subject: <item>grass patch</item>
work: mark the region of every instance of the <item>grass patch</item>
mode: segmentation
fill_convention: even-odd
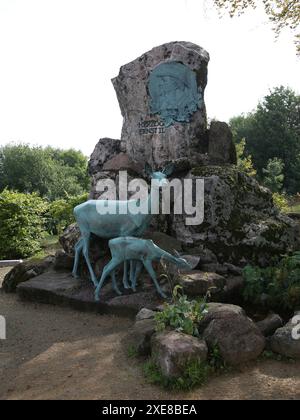
[[[300,213],[300,204],[295,205],[288,208],[290,209],[287,211],[294,213]]]
[[[146,378],[150,383],[154,384],[159,385],[169,390],[189,390],[197,386],[204,385],[207,381],[211,372],[211,367],[207,363],[196,361],[191,361],[183,368],[181,377],[175,378],[169,378],[163,375],[161,371],[153,359],[149,359],[143,366],[143,370]]]
[[[144,375],[149,382],[160,386],[169,390],[181,391],[179,390],[187,391],[197,387],[201,387],[208,381],[210,377],[230,372],[233,369],[225,363],[222,357],[218,346],[214,346],[209,352],[207,361],[203,362],[196,360],[189,361],[182,369],[182,375],[176,378],[168,378],[163,374],[153,358],[148,359],[143,366]]]
[[[295,360],[292,358],[275,353],[271,351],[267,351],[267,350],[263,352],[259,359],[259,360],[263,361],[268,360],[272,360],[282,362],[295,363]]]
[[[31,257],[29,259],[30,261],[35,260],[40,260],[45,258],[50,255],[54,255],[61,247],[60,243],[59,242],[59,237],[56,235],[51,235],[47,233],[46,232],[44,236],[40,241],[40,247],[41,249]]]
[[[138,351],[136,347],[132,345],[127,348],[127,356],[130,358],[137,358],[138,356]]]

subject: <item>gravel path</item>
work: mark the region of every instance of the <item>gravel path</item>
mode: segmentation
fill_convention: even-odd
[[[300,362],[290,363],[267,361],[252,364],[236,372],[212,379],[205,387],[186,393],[170,393],[147,383],[143,375],[140,363],[128,358],[120,342],[133,322],[127,319],[77,312],[67,308],[20,302],[16,295],[8,295],[0,291],[0,315],[5,315],[7,322],[7,341],[0,341],[0,399],[154,399],[300,399]],[[2,275],[9,270],[0,269],[0,284]]]

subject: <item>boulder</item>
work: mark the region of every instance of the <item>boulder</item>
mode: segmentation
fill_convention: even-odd
[[[147,239],[151,239],[155,244],[166,251],[172,253],[173,255],[174,251],[181,252],[182,250],[182,243],[175,238],[162,232],[157,231],[151,232],[152,231],[147,231],[143,236],[143,238]]]
[[[151,341],[152,355],[163,375],[169,378],[173,378],[180,377],[188,363],[194,361],[205,362],[207,359],[208,350],[205,341],[186,334],[174,331],[167,331],[153,335]]]
[[[136,321],[141,321],[147,319],[153,319],[155,315],[156,312],[152,310],[146,308],[142,308],[138,313],[136,316]]]
[[[212,251],[216,256],[220,264],[225,263],[233,264],[238,267],[243,267],[248,263],[267,266],[272,258],[280,256],[290,250],[296,250],[300,245],[299,225],[294,221],[285,215],[280,213],[274,205],[271,192],[258,184],[256,180],[239,171],[235,166],[200,166],[193,169],[185,178],[196,180],[196,179],[204,179],[204,221],[201,225],[187,226],[185,222],[185,215],[177,215],[171,214],[169,224],[169,233],[183,243],[184,250],[188,249],[205,247]]]
[[[204,101],[204,92],[207,81],[207,67],[209,60],[209,55],[205,50],[194,44],[187,42],[172,42],[157,47],[139,57],[133,61],[121,67],[118,76],[112,80],[117,96],[123,118],[122,141],[126,146],[126,152],[132,160],[144,164],[146,161],[156,168],[164,166],[166,161],[184,158],[195,161],[202,162],[201,158],[207,151],[207,126],[206,111]],[[158,78],[160,85],[156,92],[156,78]],[[188,113],[187,108],[191,108]]]
[[[264,350],[266,343],[265,339],[259,329],[252,320],[243,315],[236,314],[229,316],[228,314],[226,316],[217,319],[213,319],[203,333],[203,337],[206,341],[209,348],[212,349],[216,346],[218,346],[222,359],[227,363],[231,365],[237,365],[256,359]]]
[[[187,273],[181,274],[179,278],[179,282],[183,289],[186,294],[192,296],[204,296],[211,288],[211,295],[216,294],[222,291],[224,287],[226,282],[225,278],[215,273],[204,272],[196,270]]]
[[[125,342],[126,346],[133,347],[137,353],[141,356],[146,356],[150,355],[151,351],[151,338],[155,331],[156,324],[155,320],[150,318],[151,319],[143,319],[136,322],[129,333],[126,337]]]
[[[122,148],[121,145],[121,141],[119,140],[108,138],[103,138],[99,140],[92,153],[89,161],[88,166],[89,175],[92,176],[96,174],[102,170],[104,163],[111,159],[120,153]]]
[[[207,312],[204,317],[201,321],[198,327],[200,333],[203,333],[204,331],[213,320],[218,320],[232,317],[236,315],[245,316],[245,311],[239,306],[230,304],[220,303],[216,303],[212,302],[207,304]]]
[[[54,262],[54,256],[49,256],[42,260],[31,260],[23,262],[15,266],[4,278],[2,285],[3,290],[8,293],[12,293],[15,292],[17,287],[20,283],[25,282],[49,270]]]
[[[126,153],[120,152],[122,153],[120,153],[104,163],[103,168],[104,171],[113,171],[117,172],[123,170],[127,170],[125,171],[131,172],[136,175],[141,175],[144,169],[143,165],[133,162],[130,158]]]
[[[283,321],[281,317],[277,314],[271,314],[263,320],[256,323],[263,335],[267,337],[273,335],[277,329],[281,328],[283,325]]]
[[[212,121],[210,126],[209,133],[209,139],[208,152],[210,164],[214,165],[235,164],[237,163],[237,158],[236,149],[233,140],[233,136],[231,131],[228,125],[224,122]]]
[[[300,317],[291,320],[283,327],[276,330],[275,334],[271,337],[270,344],[272,351],[286,357],[294,358],[299,359],[300,357]]]
[[[64,251],[62,250],[60,250],[56,252],[55,256],[54,265],[54,269],[58,271],[62,270],[71,271],[72,271],[73,266],[74,262],[74,257],[73,257],[69,255]]]
[[[64,250],[66,254],[70,256],[74,256],[74,248],[77,241],[79,240],[80,236],[80,231],[78,225],[75,223],[66,228],[65,230],[59,238],[59,241]]]

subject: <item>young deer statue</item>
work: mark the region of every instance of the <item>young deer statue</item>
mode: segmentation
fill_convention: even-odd
[[[113,281],[115,290],[120,293],[116,287],[115,270],[119,265],[127,261],[141,262],[149,274],[153,281],[159,294],[164,298],[166,297],[157,280],[157,277],[152,265],[152,261],[158,261],[162,259],[169,261],[183,269],[191,269],[191,267],[185,259],[174,256],[155,245],[152,240],[143,239],[131,237],[119,237],[109,241],[109,246],[112,257],[111,261],[104,267],[101,278],[95,292],[95,299],[99,301],[100,292],[106,278],[111,274]],[[132,288],[135,289],[139,267],[134,269],[135,271],[131,277]],[[124,277],[127,273],[124,268]]]
[[[89,270],[92,282],[97,286],[97,280],[90,261],[89,254],[89,246],[91,233],[101,238],[109,239],[127,236],[140,236],[147,228],[151,220],[151,192],[143,205],[147,206],[148,210],[148,214],[131,214],[129,208],[134,200],[124,201],[90,200],[79,205],[74,208],[74,214],[81,233],[81,237],[75,246],[75,257],[72,275],[78,278],[78,269],[80,254],[82,252]],[[146,173],[153,179],[157,180],[156,187],[164,187],[167,183],[166,181],[173,171],[173,165],[169,164],[162,172],[153,172],[150,166],[146,164]],[[107,209],[109,205],[115,206],[116,210],[115,214],[106,214]]]

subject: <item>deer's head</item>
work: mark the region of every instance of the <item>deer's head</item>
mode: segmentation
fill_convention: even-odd
[[[174,169],[174,164],[172,163],[168,164],[165,168],[160,171],[153,171],[151,167],[148,163],[146,163],[145,168],[145,173],[152,179],[157,181],[157,186],[160,187],[164,187],[168,185],[167,178],[173,173]]]

